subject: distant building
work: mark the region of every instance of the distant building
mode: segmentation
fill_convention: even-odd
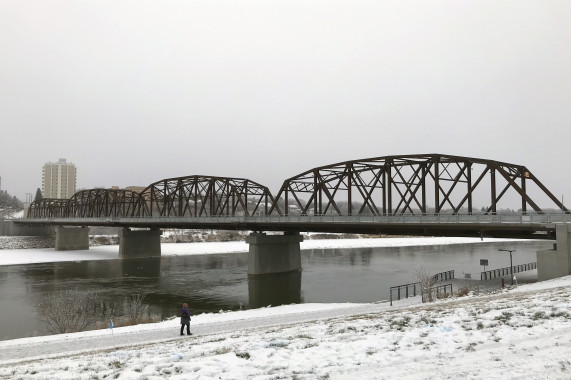
[[[67,163],[65,159],[59,159],[58,163],[53,163],[49,162],[44,164],[42,174],[42,192],[43,198],[50,198],[69,199],[76,191],[76,166],[72,163]]]
[[[140,186],[128,186],[124,189],[134,191],[140,193],[144,190],[146,189],[146,187]]]
[[[140,186],[128,186],[124,188],[122,188],[118,186],[111,186],[110,190],[128,190],[133,191],[139,193],[146,189],[146,187]]]

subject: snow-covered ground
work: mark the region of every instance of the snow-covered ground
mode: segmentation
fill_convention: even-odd
[[[13,379],[165,379],[348,379],[357,377],[371,379],[571,379],[571,312],[570,308],[571,276],[556,280],[527,285],[495,295],[475,297],[471,296],[422,305],[415,299],[391,307],[387,304],[299,305],[193,316],[191,324],[192,336],[179,336],[178,318],[155,324],[43,337],[29,338],[0,342],[0,378]]]
[[[21,211],[17,211],[9,215],[4,216],[4,219],[19,219],[23,218],[24,214],[24,210],[19,210]]]
[[[185,379],[345,379],[359,377],[366,379],[439,379],[448,378],[491,379],[498,378],[571,379],[571,277],[520,286],[495,295],[466,297],[422,305],[417,297],[397,302],[392,307],[385,303],[363,304],[303,304],[221,313],[193,315],[191,325],[192,336],[179,336],[179,318],[158,323],[78,333],[0,341],[0,379],[158,379],[162,378]],[[117,246],[92,247],[89,251],[56,252],[52,250],[0,250],[0,265],[45,261],[108,259],[117,257]],[[303,249],[320,248],[477,243],[479,239],[415,239],[380,239],[320,240],[303,242]],[[163,244],[163,255],[246,251],[246,243],[192,243],[188,244]]]
[[[6,249],[0,250],[0,265],[28,264],[32,263],[89,260],[106,260],[118,258],[119,245],[108,245],[106,246],[93,246],[84,251],[56,251],[52,248],[36,249]],[[478,238],[439,237],[418,238],[379,238],[357,239],[337,239],[307,240],[301,243],[301,249],[365,248],[370,247],[426,246],[431,245],[464,244],[475,244],[483,242],[511,241],[507,239],[483,239]],[[185,243],[161,243],[161,255],[166,256],[181,255],[212,254],[248,251],[248,244],[242,241],[234,242],[207,242]],[[10,239],[10,237],[0,237],[0,239]]]

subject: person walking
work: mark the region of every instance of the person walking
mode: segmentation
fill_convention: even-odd
[[[191,319],[189,310],[188,309],[188,305],[187,303],[183,303],[181,310],[181,324],[180,335],[184,335],[183,330],[184,332],[184,328],[186,325],[187,335],[192,335],[189,329]]]

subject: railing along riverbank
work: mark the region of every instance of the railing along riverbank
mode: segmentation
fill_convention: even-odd
[[[402,294],[404,298],[414,297],[421,294],[422,287],[421,286],[421,282],[412,283],[390,287],[390,304],[392,307],[393,294],[396,290],[396,300],[400,300]],[[435,274],[432,278],[435,281],[445,281],[450,280],[455,278],[454,271],[455,270],[451,270]],[[440,288],[442,286],[432,287],[431,289]],[[452,291],[451,284],[446,285],[446,286],[450,285],[450,291]],[[436,289],[438,295],[439,290]]]
[[[505,276],[511,275],[511,267],[502,268],[481,272],[481,281],[483,281]],[[537,262],[532,262],[534,263],[521,264],[513,266],[513,274],[531,270],[537,269]]]

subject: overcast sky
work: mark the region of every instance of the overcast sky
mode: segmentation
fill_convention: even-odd
[[[41,186],[42,164],[64,158],[78,166],[77,188],[147,185],[160,179],[196,174],[247,178],[268,186],[276,194],[283,180],[314,167],[347,160],[398,154],[441,153],[492,159],[528,166],[553,193],[571,200],[571,0],[506,1],[422,1],[240,0],[160,1],[0,0],[0,173],[3,189],[23,199]]]

